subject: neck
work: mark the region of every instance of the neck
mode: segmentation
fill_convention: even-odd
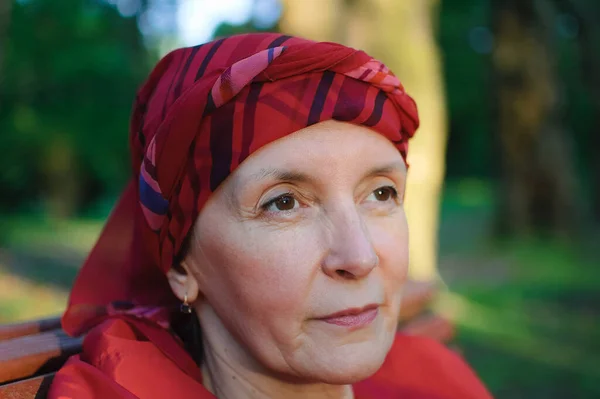
[[[204,348],[204,363],[202,369],[204,386],[219,399],[239,399],[243,398],[260,399],[285,398],[293,399],[300,398],[354,399],[351,385],[333,385],[324,383],[288,381],[278,377],[261,366],[229,333],[209,305],[203,304],[200,309],[199,316],[202,326],[202,336]]]

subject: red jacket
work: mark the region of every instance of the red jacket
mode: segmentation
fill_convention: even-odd
[[[126,317],[109,319],[92,330],[86,337],[81,354],[71,358],[55,376],[48,399],[86,399],[90,398],[141,399],[176,398],[181,399],[215,399],[212,394],[202,386],[200,370],[175,337],[166,330],[150,323]],[[377,373],[353,386],[356,399],[491,399],[492,397],[474,373],[458,355],[437,342],[426,338],[398,334],[392,347],[383,365]]]

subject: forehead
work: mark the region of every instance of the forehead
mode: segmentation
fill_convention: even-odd
[[[276,176],[283,180],[287,178],[280,173],[296,174],[286,177],[296,181],[299,177],[296,171],[300,169],[310,170],[314,173],[325,174],[343,169],[349,172],[376,168],[393,167],[400,172],[406,172],[406,166],[398,150],[391,141],[378,133],[364,126],[330,120],[313,125],[271,143],[252,154],[238,167],[234,173],[236,180],[253,181]]]

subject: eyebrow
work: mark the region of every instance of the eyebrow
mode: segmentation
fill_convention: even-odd
[[[274,168],[263,168],[258,172],[249,176],[255,181],[260,181],[268,178],[276,180],[284,181],[299,182],[305,182],[311,180],[310,176],[306,174],[301,172],[282,169]]]
[[[406,172],[407,170],[406,166],[404,162],[394,162],[385,165],[373,168],[366,173],[361,180],[363,180],[366,178],[378,175],[382,175],[401,172]]]
[[[250,176],[250,178],[257,182],[268,178],[280,181],[299,182],[305,182],[313,180],[309,175],[301,172],[275,168],[263,168],[258,172]],[[361,179],[362,180],[374,176],[402,172],[406,172],[406,165],[402,162],[395,162],[375,167],[369,170]]]

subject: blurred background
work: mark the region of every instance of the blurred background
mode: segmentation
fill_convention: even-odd
[[[458,346],[497,398],[600,398],[600,127],[600,2],[593,0],[7,0],[0,0],[0,305],[0,323],[62,313],[76,271],[98,235],[104,221],[129,176],[128,121],[136,90],[158,58],[176,47],[201,43],[216,37],[251,31],[278,31],[318,40],[335,41],[359,48],[386,62],[419,103],[422,124],[409,153],[410,171],[407,204],[411,234],[411,273],[415,279],[441,278],[449,288],[438,306],[453,317],[458,327]]]

